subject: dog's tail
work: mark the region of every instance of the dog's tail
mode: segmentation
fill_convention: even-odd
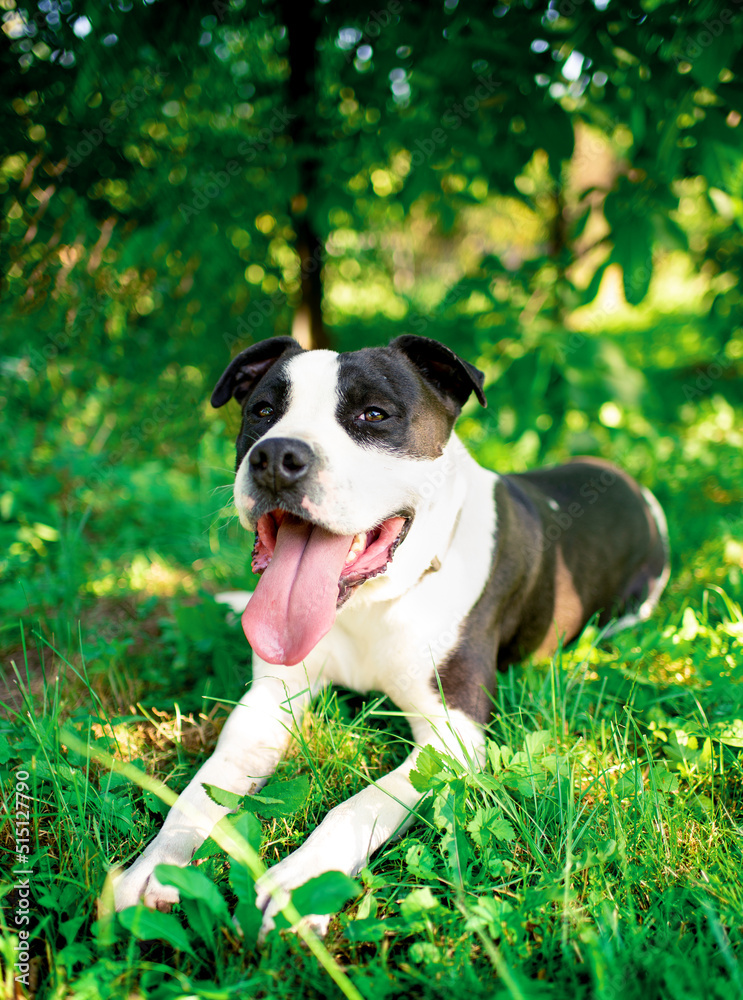
[[[602,633],[602,638],[610,637],[618,632],[636,625],[649,619],[656,607],[670,577],[670,547],[667,521],[662,507],[652,492],[643,487],[642,493],[657,528],[663,555],[663,565],[660,574],[654,578],[648,592],[647,596],[636,610],[620,617],[616,622],[610,623]]]

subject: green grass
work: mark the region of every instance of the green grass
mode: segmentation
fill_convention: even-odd
[[[719,996],[740,992],[740,934],[743,921],[740,824],[743,789],[738,747],[743,743],[741,692],[730,682],[739,671],[743,618],[736,606],[714,591],[702,609],[675,613],[670,621],[616,637],[612,646],[600,646],[591,632],[548,665],[529,665],[505,675],[498,691],[485,771],[468,770],[429,751],[422,757],[415,782],[428,793],[418,825],[379,853],[358,880],[358,895],[333,922],[326,945],[364,996],[444,996],[460,988],[478,996]],[[184,720],[158,731],[158,720],[140,719],[136,751],[122,743],[123,731],[79,670],[69,665],[69,686],[81,685],[93,710],[64,711],[60,685],[46,685],[14,715],[0,748],[5,770],[29,769],[34,819],[34,932],[47,946],[37,969],[45,995],[91,997],[141,993],[154,996],[339,996],[311,955],[291,936],[271,935],[263,949],[246,948],[228,918],[237,901],[226,858],[216,852],[198,867],[220,891],[203,911],[181,903],[178,928],[156,925],[165,940],[139,941],[120,920],[94,921],[106,862],[126,861],[146,843],[162,817],[156,797],[63,746],[59,725],[64,720],[99,749],[116,751],[181,788],[214,738],[211,733],[200,747]],[[284,782],[305,775],[308,794],[261,813],[264,855],[271,862],[295,848],[329,808],[399,761],[407,738],[389,702],[335,693],[316,704],[266,794],[281,799]],[[665,664],[662,685],[644,669],[649,649]],[[11,892],[5,902],[6,922],[13,912]]]
[[[0,974],[10,996],[18,930],[31,930],[29,989],[38,996],[90,1000],[107,997],[337,997],[351,984],[364,997],[594,997],[616,1000],[658,997],[728,997],[741,994],[743,747],[742,481],[741,399],[716,391],[653,425],[632,411],[619,428],[566,426],[541,462],[590,447],[619,461],[655,490],[669,513],[674,552],[673,579],[652,622],[603,642],[593,629],[547,663],[528,662],[502,676],[496,693],[485,770],[469,771],[431,752],[422,756],[415,781],[426,794],[417,824],[374,857],[352,890],[325,882],[304,892],[338,910],[325,943],[344,985],[336,985],[312,951],[291,934],[276,931],[258,948],[248,911],[252,882],[244,867],[208,843],[173,915],[98,916],[97,904],[109,866],[129,863],[157,830],[166,809],[144,776],[160,779],[179,792],[213,747],[221,725],[249,676],[244,638],[209,595],[220,587],[249,586],[246,540],[220,503],[229,475],[229,437],[217,422],[209,428],[194,458],[115,466],[81,505],[64,503],[70,482],[90,475],[83,450],[47,431],[19,463],[12,497],[0,497],[11,584],[0,598],[5,615],[2,639],[8,665],[1,699],[0,780],[5,807],[12,813],[18,772],[29,772],[31,893],[28,926],[14,923],[20,904],[13,824],[0,827],[3,872]],[[239,813],[238,828],[272,864],[301,844],[330,808],[403,760],[411,733],[389,701],[335,690],[317,699],[264,795],[279,802],[254,803]],[[509,443],[467,417],[462,428],[474,451],[501,469],[528,460],[531,438]],[[139,782],[107,765],[108,755],[134,764]],[[245,933],[241,939],[230,917],[237,911]]]

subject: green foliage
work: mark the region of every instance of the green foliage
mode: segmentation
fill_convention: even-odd
[[[136,939],[141,941],[164,940],[171,944],[175,950],[193,953],[188,935],[184,930],[180,922],[172,915],[151,910],[141,904],[120,913],[118,919],[122,927],[129,931]]]
[[[361,886],[332,871],[293,893],[299,912],[337,912],[329,939],[332,951],[344,957],[363,996],[444,996],[457,982],[483,998],[497,988],[531,997],[534,981],[560,995],[613,997],[620,987],[631,996],[704,995],[724,997],[739,984],[743,900],[736,888],[741,860],[739,833],[743,780],[740,757],[743,710],[739,684],[743,612],[722,590],[709,590],[703,600],[604,644],[593,629],[548,665],[529,664],[506,675],[499,687],[484,768],[464,766],[430,747],[422,748],[411,780],[426,796],[419,821],[400,841],[389,843],[361,875]],[[158,878],[178,887],[182,901],[170,916],[140,907],[92,922],[106,857],[137,850],[143,824],[156,823],[144,800],[129,796],[127,783],[60,745],[51,687],[38,703],[27,693],[28,710],[9,718],[9,736],[0,746],[3,788],[11,797],[18,766],[28,767],[32,818],[33,913],[43,915],[35,931],[52,948],[53,964],[43,974],[50,983],[66,983],[71,996],[104,995],[120,977],[153,995],[207,994],[210,989],[271,990],[276,968],[286,969],[285,996],[321,989],[318,975],[292,942],[276,933],[257,951],[258,915],[251,875],[207,841],[196,868],[159,867]],[[295,839],[306,837],[309,774],[324,767],[322,741],[304,738],[302,757],[287,760],[256,803],[228,819],[256,849],[273,823],[289,824]],[[378,734],[367,722],[387,723],[388,709],[374,700],[355,716],[320,707],[323,728],[337,744],[352,739],[356,763],[346,777],[362,784],[373,769]],[[122,827],[108,802],[124,793],[129,799],[129,820]],[[325,809],[356,789],[326,785]],[[280,803],[280,816],[259,823],[254,809],[266,816]],[[211,795],[237,809],[218,788]],[[8,927],[3,955],[13,941]],[[320,729],[310,717],[308,733]],[[111,748],[110,737],[95,740]]]
[[[320,876],[309,880],[292,894],[292,900],[301,915],[322,914],[332,914],[341,909],[344,904],[358,896],[358,887],[354,881],[339,871],[329,871]]]
[[[326,317],[334,342],[345,347],[383,340],[390,322],[430,332],[492,364],[546,353],[553,364],[530,381],[536,395],[544,375],[553,387],[548,412],[555,420],[567,389],[577,389],[569,357],[562,357],[571,310],[592,301],[609,264],[621,267],[625,297],[632,306],[644,302],[678,252],[705,276],[706,301],[681,319],[698,328],[698,316],[711,316],[707,335],[686,351],[676,331],[664,338],[676,364],[733,348],[726,356],[737,365],[743,352],[730,320],[740,285],[741,87],[743,21],[731,8],[652,2],[642,18],[625,4],[486,4],[394,5],[372,19],[367,4],[317,5],[318,63],[314,91],[298,106],[288,106],[287,30],[278,5],[224,3],[218,13],[196,4],[172,19],[161,4],[109,9],[90,2],[62,16],[7,1],[1,72],[6,93],[14,95],[4,126],[0,186],[9,227],[5,248],[9,294],[2,310],[13,404],[42,415],[64,395],[82,402],[96,383],[98,401],[69,436],[95,439],[91,476],[114,478],[119,461],[153,452],[181,462],[178,427],[190,438],[204,428],[203,399],[231,351],[265,335],[287,332],[301,292],[295,233],[303,210],[325,248]],[[85,479],[69,487],[70,512],[85,510]],[[141,370],[158,371],[159,386],[141,399]],[[314,191],[297,191],[306,163],[313,162]],[[312,147],[294,140],[297,120],[312,137]],[[612,318],[599,313],[593,331]],[[128,406],[138,385],[140,406]],[[507,403],[509,380],[498,391]]]

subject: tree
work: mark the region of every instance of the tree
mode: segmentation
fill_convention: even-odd
[[[557,411],[572,379],[567,327],[578,308],[594,301],[610,264],[620,269],[624,298],[642,304],[659,265],[677,250],[709,281],[706,349],[722,350],[733,332],[741,263],[742,20],[736,9],[649,0],[640,5],[572,0],[502,4],[449,0],[435,6],[392,0],[378,12],[361,3],[234,2],[173,8],[168,3],[71,6],[64,0],[23,7],[6,0],[1,70],[4,92],[14,96],[2,122],[7,295],[2,309],[10,348],[40,372],[47,359],[75,352],[115,387],[122,377],[136,378],[145,357],[153,367],[199,365],[216,374],[230,351],[269,334],[290,332],[298,312],[310,317],[307,335],[315,344],[345,347],[380,341],[399,326],[441,337],[498,370],[508,365],[519,397],[527,386]]]

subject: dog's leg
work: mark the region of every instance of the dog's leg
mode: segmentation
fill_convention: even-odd
[[[453,710],[432,720],[419,717],[409,719],[417,747],[400,766],[354,796],[335,807],[301,847],[266,873],[258,883],[257,905],[264,910],[263,933],[273,928],[275,915],[284,904],[290,891],[310,879],[330,870],[339,870],[350,876],[356,875],[366,863],[371,854],[395,835],[403,832],[413,820],[411,812],[422,797],[410,781],[409,774],[415,767],[420,748],[429,744],[466,763],[481,767],[484,739],[481,728],[461,712]],[[325,934],[331,917],[325,915],[306,918],[318,933]],[[276,886],[286,891],[270,897],[267,885]]]
[[[214,600],[218,603],[227,605],[235,614],[240,615],[245,609],[252,595],[253,591],[225,591],[214,594]]]
[[[298,723],[314,691],[302,669],[282,668],[286,673],[281,679],[271,676],[259,677],[234,709],[224,726],[213,754],[202,766],[172,808],[160,832],[134,864],[114,879],[114,898],[117,911],[136,904],[141,897],[149,907],[168,910],[178,899],[177,891],[158,882],[153,869],[159,864],[187,865],[212,828],[230,811],[211,800],[202,786],[206,783],[242,795],[257,791],[272,774],[291,737],[294,724]]]

